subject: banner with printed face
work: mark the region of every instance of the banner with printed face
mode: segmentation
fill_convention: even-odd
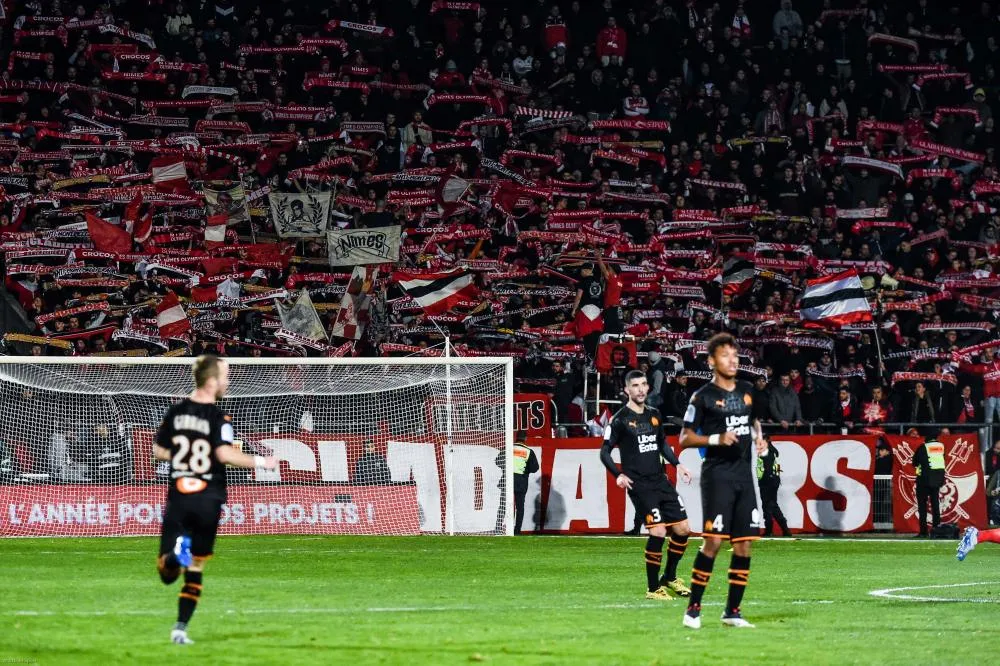
[[[860,532],[872,529],[872,491],[875,436],[773,436],[773,443],[779,452],[782,470],[778,501],[793,531],[799,533],[832,532]],[[634,508],[623,489],[619,489],[598,458],[602,440],[597,438],[527,440],[527,445],[535,451],[541,468],[540,473],[530,477],[523,531],[571,534],[596,533],[622,533],[633,526]],[[701,457],[697,449],[680,450],[680,461],[691,471],[691,484],[679,483],[677,489],[686,509],[692,532],[700,532],[703,522],[700,487]],[[673,466],[666,466],[672,479],[674,474]],[[617,449],[612,453],[616,461],[620,460]],[[671,437],[674,448],[678,450],[675,437]]]
[[[327,233],[330,267],[393,263],[399,260],[401,226],[390,226],[370,229],[329,230]]]
[[[217,187],[206,185],[204,189],[204,195],[206,203],[206,211],[208,216],[226,214],[227,218],[227,225],[233,225],[250,220],[245,191],[241,185],[237,184],[230,187]]]
[[[321,193],[272,193],[268,195],[271,216],[277,235],[283,238],[310,238],[321,237],[326,234],[332,193],[324,192]]]
[[[956,523],[963,527],[970,525],[982,528],[987,527],[987,518],[982,463],[979,453],[978,436],[974,433],[943,436],[939,439],[945,448],[946,481],[939,491],[940,518],[943,523]],[[895,532],[912,533],[919,531],[919,521],[916,494],[916,475],[912,462],[913,454],[923,443],[923,438],[897,435],[890,435],[885,438],[893,450],[893,524]],[[928,507],[928,523],[932,519]]]

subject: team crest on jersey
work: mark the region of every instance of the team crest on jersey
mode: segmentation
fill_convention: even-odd
[[[655,417],[651,417],[651,422],[654,427],[659,425],[660,423],[659,419]]]
[[[750,394],[746,393],[743,397],[743,401],[746,406],[751,406],[752,404],[752,398]]]

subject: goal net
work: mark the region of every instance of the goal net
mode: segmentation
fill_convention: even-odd
[[[220,534],[511,534],[513,529],[512,470],[513,387],[512,360],[483,358],[415,359],[230,359],[230,389],[219,405],[232,416],[238,444],[245,453],[276,456],[281,463],[276,471],[228,469],[228,499],[220,525]],[[0,536],[103,536],[159,534],[169,464],[152,460],[153,438],[167,407],[192,390],[191,359],[49,358],[0,357]]]

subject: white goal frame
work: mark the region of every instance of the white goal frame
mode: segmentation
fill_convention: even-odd
[[[456,366],[496,366],[503,369],[505,489],[503,494],[505,530],[507,537],[514,534],[513,448],[514,442],[514,362],[512,357],[461,357],[448,355],[437,357],[430,357],[286,358],[220,357],[233,366],[370,366],[399,365],[419,367],[434,366],[445,369],[447,398],[446,407],[446,438],[445,457],[450,456],[453,449],[452,404],[452,368]],[[0,356],[0,372],[8,365],[42,366],[192,366],[196,357],[67,356],[59,357],[40,356]],[[446,514],[443,534],[456,534],[454,512],[451,507],[454,490],[450,466],[446,464],[445,495]],[[367,391],[358,390],[357,394],[376,393],[379,389],[375,387]],[[55,392],[61,391],[56,385],[45,389]],[[273,395],[261,392],[261,398]],[[67,389],[64,393],[76,393]],[[0,411],[6,408],[0,404]]]

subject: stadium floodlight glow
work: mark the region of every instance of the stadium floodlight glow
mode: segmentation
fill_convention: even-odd
[[[230,358],[230,389],[219,405],[232,416],[239,443],[246,453],[275,455],[281,462],[279,470],[228,470],[229,499],[220,522],[220,534],[512,534],[513,363],[511,358],[336,358],[292,359]],[[166,407],[192,390],[191,358],[47,357],[0,357],[0,536],[117,536],[158,534],[166,491],[165,465],[152,460],[152,441]]]

